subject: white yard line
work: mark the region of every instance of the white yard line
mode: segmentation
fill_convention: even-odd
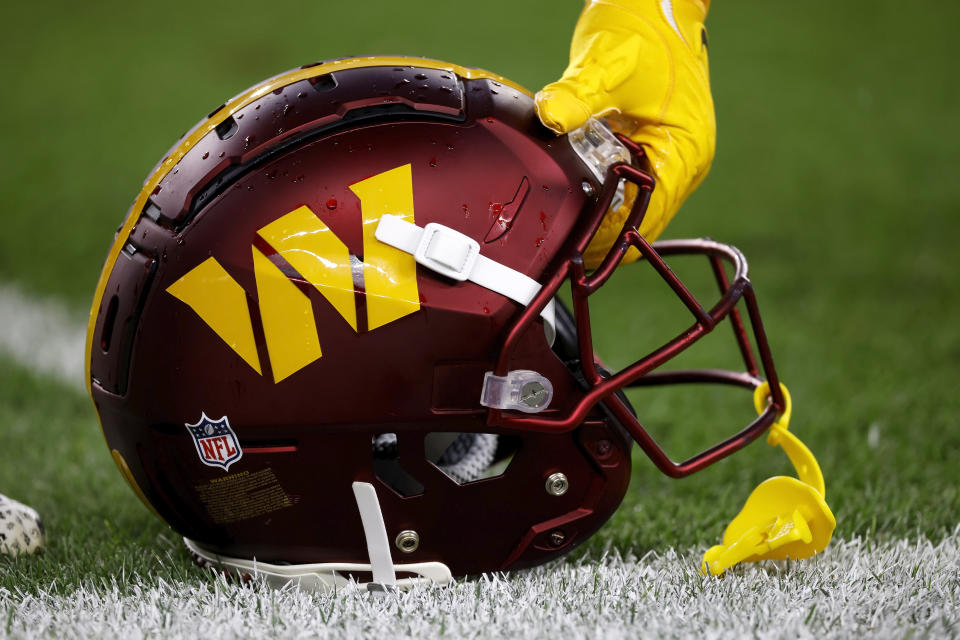
[[[26,368],[39,374],[52,377],[78,390],[83,390],[85,321],[56,300],[39,300],[28,296],[15,286],[0,282],[0,354],[6,355]]]
[[[363,593],[324,595],[290,589],[274,590],[262,585],[239,585],[217,582],[166,583],[126,577],[130,590],[122,595],[116,586],[80,590],[66,597],[23,595],[0,592],[0,636],[88,638],[94,637],[231,638],[245,637],[388,638],[545,638],[549,639],[663,637],[733,638],[918,637],[956,636],[960,630],[960,529],[936,546],[926,541],[895,541],[873,544],[859,540],[834,542],[823,555],[812,561],[742,566],[717,579],[698,575],[694,555],[650,554],[638,560],[614,558],[576,564],[560,563],[531,570],[375,598]]]

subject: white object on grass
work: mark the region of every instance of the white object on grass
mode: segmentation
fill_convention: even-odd
[[[0,494],[0,553],[13,556],[24,554],[33,554],[43,549],[45,542],[45,533],[43,524],[37,512],[32,508],[17,501]]]

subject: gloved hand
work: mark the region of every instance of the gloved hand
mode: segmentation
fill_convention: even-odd
[[[644,146],[656,185],[644,219],[639,230],[650,243],[657,238],[682,203],[706,176],[714,155],[716,130],[709,76],[706,32],[703,26],[710,0],[588,0],[575,29],[568,67],[559,81],[547,85],[536,96],[537,113],[544,124],[560,135],[580,127],[592,116],[605,116],[612,128]],[[625,203],[616,211],[609,211],[584,257],[588,267],[596,266],[617,237],[632,204],[636,191],[629,184]],[[637,259],[637,251],[631,251],[626,260]]]

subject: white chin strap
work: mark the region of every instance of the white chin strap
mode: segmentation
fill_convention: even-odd
[[[413,256],[416,262],[440,274],[459,281],[469,281],[527,306],[540,291],[541,285],[535,280],[520,272],[480,254],[480,246],[478,242],[466,235],[439,223],[429,223],[424,227],[420,227],[397,216],[386,214],[381,217],[375,233],[376,239]],[[547,342],[552,346],[556,334],[555,325],[555,305],[552,299],[541,312]]]
[[[275,564],[224,556],[204,550],[191,540],[183,538],[189,550],[206,562],[255,577],[261,576],[274,586],[281,587],[291,582],[304,589],[327,592],[361,589],[371,591],[380,591],[396,588],[407,588],[420,584],[446,584],[452,581],[452,573],[444,563],[430,562],[393,565],[385,526],[375,489],[370,483],[354,482],[353,488],[364,529],[370,560],[370,564],[358,563]],[[369,583],[358,583],[343,574],[369,572],[373,574],[373,581]],[[395,571],[411,573],[419,577],[397,579]]]
[[[373,582],[387,588],[396,587],[396,578],[384,521],[375,490],[372,484],[363,482],[354,482],[352,486],[364,529],[373,577]]]

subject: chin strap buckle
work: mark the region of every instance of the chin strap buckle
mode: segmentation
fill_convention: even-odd
[[[481,254],[479,243],[463,233],[439,223],[430,223],[422,228],[395,215],[383,214],[377,226],[375,236],[378,241],[412,255],[418,264],[459,282],[468,281],[495,292],[523,305],[529,305],[540,291],[541,286],[537,281],[522,273]],[[551,299],[541,312],[547,343],[552,346],[556,335],[555,304]]]
[[[750,495],[740,512],[730,523],[724,533],[722,543],[711,548],[704,554],[701,565],[701,573],[719,575],[739,562],[769,559],[800,559],[809,557],[824,550],[829,542],[836,524],[835,518],[825,500],[825,484],[819,464],[808,448],[788,429],[792,408],[790,396],[785,386],[781,384],[786,406],[783,413],[770,428],[766,443],[783,448],[797,472],[798,478],[779,476],[764,481]],[[759,414],[766,409],[770,395],[769,384],[765,382],[754,390],[754,403]]]

